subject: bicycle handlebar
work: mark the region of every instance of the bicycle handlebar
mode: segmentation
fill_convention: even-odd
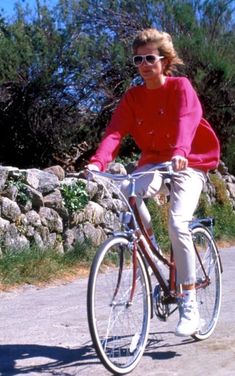
[[[135,172],[128,174],[124,175],[120,174],[115,174],[93,170],[91,170],[87,169],[88,174],[92,176],[95,175],[109,179],[117,181],[122,181],[127,179],[129,180],[133,179],[137,179],[144,175],[152,173],[155,171],[159,171],[161,174],[165,174],[169,176],[174,175],[178,174],[177,173],[173,171],[172,162],[169,161],[161,163],[155,164],[147,170],[143,171]]]

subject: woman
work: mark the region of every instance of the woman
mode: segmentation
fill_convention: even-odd
[[[122,138],[128,134],[132,136],[141,151],[141,156],[138,163],[138,169],[148,169],[152,164],[171,160],[175,171],[180,172],[173,177],[171,185],[169,220],[169,233],[173,248],[177,272],[177,284],[182,287],[183,294],[181,305],[179,322],[176,328],[175,334],[181,336],[190,336],[198,330],[200,321],[198,308],[196,302],[195,277],[195,255],[188,225],[196,208],[205,181],[208,170],[213,169],[218,165],[220,149],[218,141],[211,127],[202,117],[202,109],[197,95],[188,79],[184,77],[175,77],[171,75],[176,66],[183,63],[176,52],[169,34],[153,29],[147,29],[138,33],[133,43],[133,62],[144,81],[143,85],[130,88],[123,96],[117,108],[114,112],[103,139],[95,154],[89,162],[88,169],[105,170],[107,164],[115,158]],[[149,234],[153,237],[150,216],[143,201],[143,197],[154,197],[162,188],[163,184],[162,179],[157,172],[137,181],[138,204],[139,209]]]

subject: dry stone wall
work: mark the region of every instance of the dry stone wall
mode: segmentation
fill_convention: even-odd
[[[100,184],[81,178],[78,173],[66,175],[64,171],[60,166],[56,166],[43,170],[33,169],[21,170],[17,168],[4,166],[0,166],[0,251],[7,248],[12,249],[16,251],[20,249],[35,245],[43,249],[53,248],[61,252],[71,249],[77,241],[83,241],[88,238],[95,244],[100,244],[113,229],[119,229],[119,224],[117,210],[123,208],[122,201],[118,200],[111,188],[107,186],[106,189]],[[72,185],[78,181],[83,181],[89,196],[89,201],[85,208],[79,211],[69,212],[64,203],[60,188],[65,185]]]
[[[6,248],[10,248],[16,251],[20,249],[35,245],[43,249],[53,248],[61,252],[71,249],[77,241],[81,242],[88,238],[97,245],[103,241],[111,231],[119,229],[118,212],[124,210],[123,205],[108,182],[106,187],[97,182],[84,180],[78,173],[68,174],[59,166],[55,166],[42,170],[34,169],[21,170],[17,168],[5,166],[0,166],[0,251]],[[65,185],[69,186],[80,180],[85,183],[89,198],[87,205],[82,209],[70,213],[66,207],[61,192],[61,187]],[[235,176],[229,175],[225,166],[221,164],[216,174],[226,183],[227,193],[235,211]],[[213,202],[215,191],[210,183],[206,189],[209,201]]]

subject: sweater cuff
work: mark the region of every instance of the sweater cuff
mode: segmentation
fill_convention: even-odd
[[[181,156],[185,158],[187,158],[187,156],[185,152],[181,149],[178,149],[174,151],[172,157]]]
[[[104,171],[104,167],[102,163],[99,161],[95,159],[91,158],[89,162],[90,163],[96,165],[99,169],[100,171]]]

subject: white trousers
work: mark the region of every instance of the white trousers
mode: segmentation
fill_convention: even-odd
[[[206,174],[202,171],[190,168],[188,168],[173,176],[171,180],[170,200],[169,219],[169,236],[172,244],[177,272],[177,284],[192,284],[196,282],[195,259],[195,253],[189,228],[189,223],[192,219],[195,210],[203,187],[206,181]],[[157,171],[152,174],[148,174],[136,180],[137,206],[146,229],[151,228],[151,218],[148,210],[142,198],[154,197],[157,194],[162,192],[166,188],[164,184],[164,176],[161,176]],[[147,165],[135,170],[135,172],[149,169],[153,165]],[[128,194],[128,184],[123,183],[123,193]]]

